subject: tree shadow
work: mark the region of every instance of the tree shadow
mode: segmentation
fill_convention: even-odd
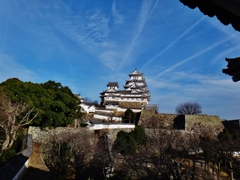
[[[56,180],[55,176],[50,172],[38,169],[38,168],[29,167],[28,169],[27,167],[26,173],[23,175],[22,180],[27,180],[31,179],[36,180]]]

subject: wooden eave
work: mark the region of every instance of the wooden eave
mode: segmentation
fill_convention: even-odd
[[[119,87],[118,84],[118,82],[109,82],[107,85],[107,87]]]
[[[234,29],[238,31],[240,31],[240,1],[238,0],[178,0],[182,3],[192,9],[195,9],[197,6],[201,12],[205,15],[207,15],[210,17],[216,16],[222,24],[227,25],[231,24]]]

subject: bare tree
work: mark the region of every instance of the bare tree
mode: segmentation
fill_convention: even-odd
[[[203,166],[202,157],[200,157],[201,152],[200,139],[200,135],[208,136],[208,129],[204,129],[198,124],[196,124],[197,127],[193,127],[191,131],[187,131],[168,129],[163,129],[157,126],[153,126],[145,129],[148,136],[148,144],[141,146],[139,146],[134,154],[122,156],[116,155],[115,158],[115,162],[114,175],[118,177],[125,177],[125,179],[132,179],[136,178],[143,179],[186,179],[198,179],[200,176],[206,179],[211,176],[209,171],[204,172]],[[160,116],[158,120],[162,119]]]
[[[34,108],[29,108],[27,104],[23,104],[16,102],[11,102],[10,98],[8,97],[3,93],[1,93],[0,96],[0,126],[5,135],[5,137],[1,139],[1,142],[0,155],[7,150],[11,148],[13,144],[17,137],[18,131],[20,128],[31,123],[37,116],[39,114],[34,112]]]
[[[49,134],[49,141],[43,143],[41,147],[41,155],[46,165],[57,178],[58,179],[88,179],[90,176],[90,171],[92,160],[93,160],[96,148],[96,144],[95,140],[94,133],[85,128],[77,128],[73,129],[60,129],[55,131],[51,134]]]
[[[177,106],[175,110],[177,114],[187,114],[191,115],[198,114],[202,113],[202,109],[200,104],[196,102],[184,102],[186,103],[182,103]]]

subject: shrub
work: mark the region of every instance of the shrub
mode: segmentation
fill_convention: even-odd
[[[136,142],[130,134],[126,132],[122,131],[120,131],[119,133],[118,131],[117,138],[114,143],[113,148],[115,151],[119,152],[123,155],[127,155],[134,154],[136,152],[137,144]]]

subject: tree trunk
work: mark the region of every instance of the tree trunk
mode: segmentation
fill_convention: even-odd
[[[196,163],[194,158],[193,162],[193,166],[192,175],[192,180],[196,179],[195,178],[195,171]]]
[[[3,152],[7,150],[9,144],[10,138],[9,132],[8,129],[4,129],[5,133],[5,137],[6,137],[2,145],[0,154],[1,156]]]

